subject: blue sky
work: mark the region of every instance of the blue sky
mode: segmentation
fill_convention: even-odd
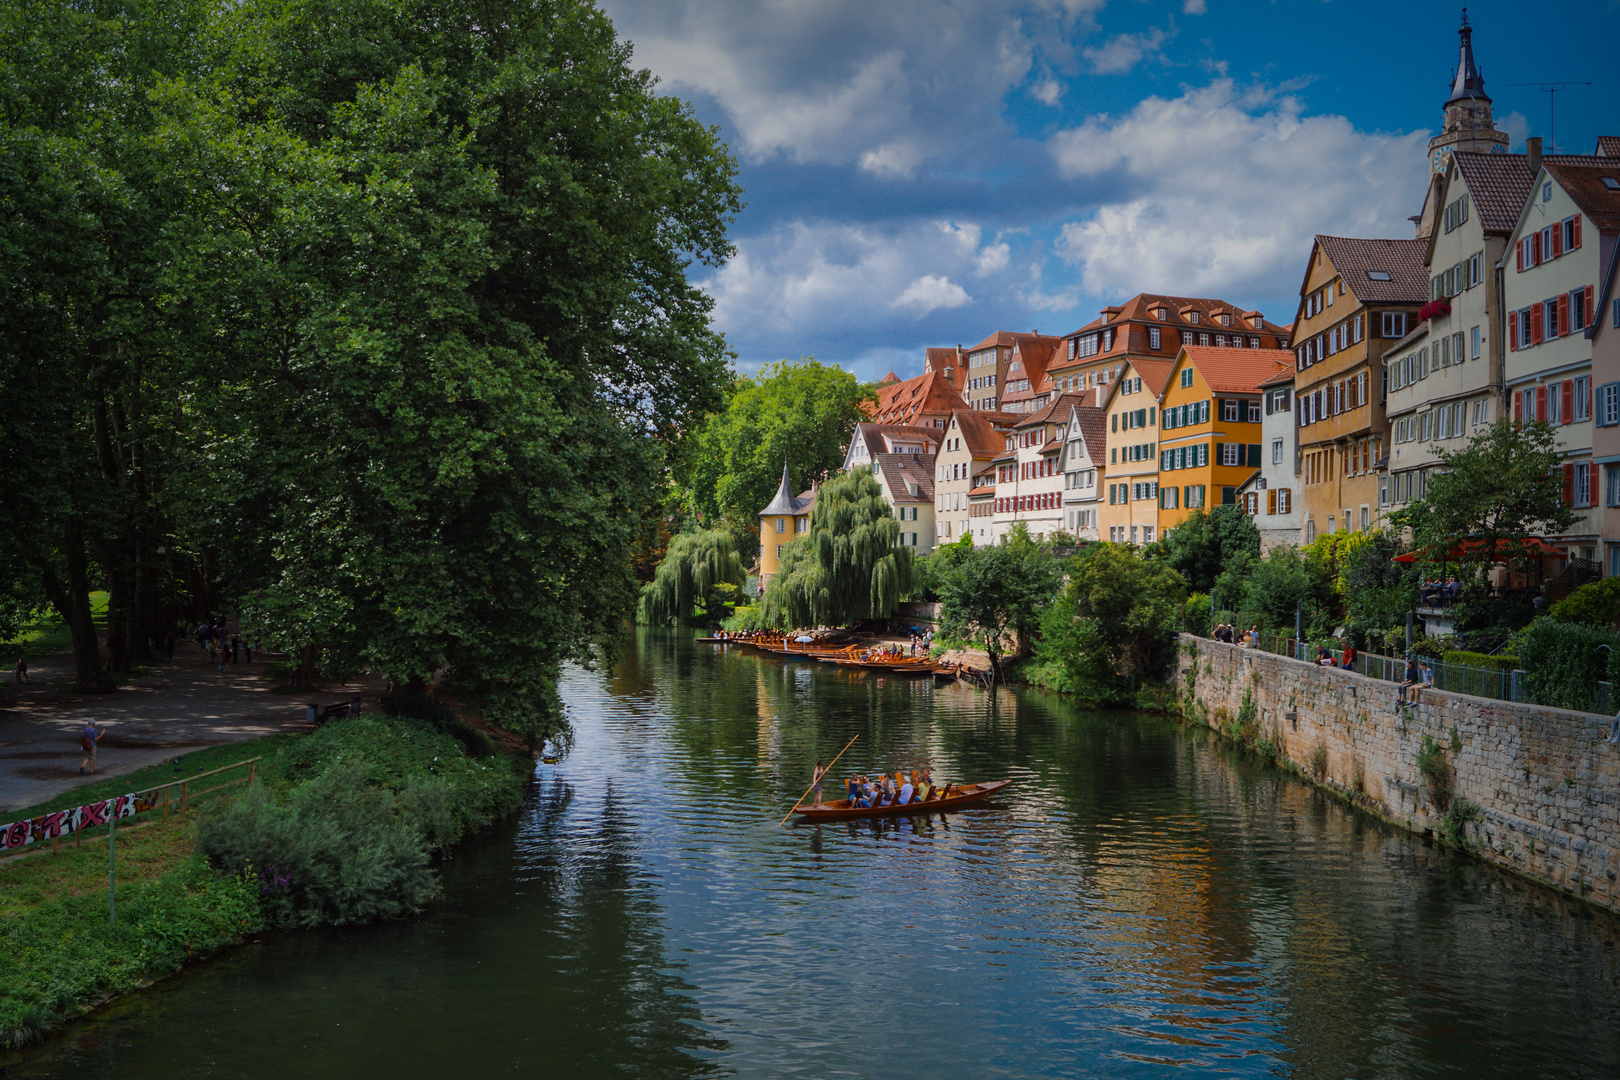
[[[891,368],[904,378],[920,372],[925,346],[972,344],[994,330],[1068,332],[1138,291],[1217,296],[1289,323],[1313,234],[1408,237],[1424,192],[1426,142],[1437,128],[1457,50],[1460,5],[1333,0],[599,0],[643,65],[722,133],[739,159],[748,206],[732,230],[738,255],[718,272],[695,267],[742,369],[809,353],[873,379]],[[1557,95],[1558,145],[1587,154],[1600,134],[1620,134],[1619,0],[1548,5],[1497,0],[1469,5],[1475,48],[1499,122],[1520,150],[1526,135],[1548,136],[1548,94],[1512,82],[1592,81]]]

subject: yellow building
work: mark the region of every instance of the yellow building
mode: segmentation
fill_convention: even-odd
[[[1193,509],[1237,502],[1237,489],[1260,470],[1262,450],[1262,383],[1293,365],[1294,356],[1289,350],[1183,346],[1170,371],[1160,401],[1158,468],[1158,527],[1163,532],[1182,522]]]
[[[796,537],[809,532],[811,514],[816,496],[815,487],[797,496],[793,495],[788,467],[784,464],[783,474],[777,491],[772,501],[760,514],[760,585],[765,588],[778,571],[783,548]]]
[[[1172,366],[1172,362],[1133,358],[1125,363],[1118,378],[1107,386],[1102,408],[1107,416],[1106,463],[1103,467],[1106,500],[1099,500],[1099,535],[1112,542],[1144,544],[1156,539],[1158,526],[1157,494],[1158,478],[1158,401]]]

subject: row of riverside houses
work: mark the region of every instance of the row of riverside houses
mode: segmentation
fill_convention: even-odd
[[[1509,136],[1496,129],[1465,16],[1441,130],[1429,143],[1429,181],[1411,240],[1316,236],[1304,268],[1294,322],[1284,326],[1223,300],[1141,293],[1062,337],[997,331],[972,348],[929,348],[919,377],[882,379],[870,422],[857,426],[844,466],[871,465],[902,524],[902,541],[922,552],[965,535],[992,543],[1020,520],[1035,534],[1147,544],[1200,507],[1235,503],[1254,516],[1265,546],[1306,543],[1325,532],[1378,528],[1387,512],[1423,495],[1440,451],[1456,448],[1503,415],[1558,424],[1566,500],[1584,514],[1568,535],[1547,538],[1574,560],[1620,575],[1620,161],[1620,137],[1600,137],[1593,155],[1545,154],[1534,137],[1523,154],[1508,153]],[[786,477],[773,507],[796,500]],[[777,532],[778,512],[761,529]]]

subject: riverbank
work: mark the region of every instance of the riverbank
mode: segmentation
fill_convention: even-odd
[[[54,854],[43,851],[0,860],[0,1045],[20,1047],[115,996],[143,987],[264,928],[362,922],[413,913],[437,896],[439,883],[433,860],[469,833],[515,810],[531,768],[528,759],[501,754],[475,734],[440,729],[422,720],[363,713],[307,733],[282,734],[202,751],[125,776],[103,779],[16,814],[12,820],[183,778],[233,762],[261,756],[252,788],[233,787],[166,819],[154,811],[120,822],[117,832],[117,922],[108,925],[107,830],[86,832]]]
[[[1184,716],[1240,741],[1378,817],[1409,832],[1436,839],[1538,883],[1613,911],[1620,911],[1620,805],[1614,793],[1620,782],[1620,748],[1607,742],[1609,717],[1424,689],[1403,709],[1395,683],[1183,634],[1176,669]]]

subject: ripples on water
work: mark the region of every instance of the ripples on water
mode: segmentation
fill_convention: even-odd
[[[1615,923],[1608,917],[1359,817],[1318,793],[1157,718],[1081,713],[1054,697],[981,691],[693,645],[686,637],[647,633],[612,674],[570,671],[563,687],[579,736],[564,764],[542,768],[522,819],[471,845],[447,867],[447,899],[421,919],[379,928],[270,938],[130,1002],[11,1066],[15,1076],[462,1076],[501,1072],[562,1077],[1160,1076],[1167,1072],[1328,1078],[1617,1076]],[[927,763],[952,781],[1012,777],[1018,782],[985,807],[943,817],[776,826],[816,760],[860,734],[834,775]]]

